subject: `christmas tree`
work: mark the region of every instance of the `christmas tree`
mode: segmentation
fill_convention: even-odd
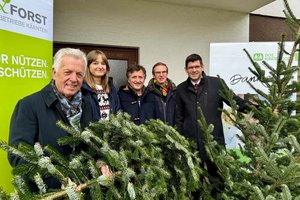
[[[287,19],[287,23],[293,32],[293,36],[295,41],[291,52],[287,52],[284,47],[284,35],[279,45],[277,63],[276,67],[272,67],[265,61],[261,65],[253,61],[249,53],[245,50],[254,67],[249,69],[258,79],[263,84],[268,88],[268,92],[264,92],[256,88],[249,83],[252,88],[261,96],[263,100],[257,99],[255,105],[250,105],[251,111],[246,115],[237,112],[238,107],[232,99],[232,91],[221,92],[221,95],[231,103],[232,111],[224,110],[223,111],[236,127],[241,130],[242,134],[238,138],[245,144],[240,147],[240,155],[235,151],[228,151],[216,144],[211,133],[214,127],[206,123],[205,119],[201,117],[200,124],[205,133],[205,147],[210,159],[216,164],[220,177],[219,181],[208,176],[205,182],[204,181],[202,199],[249,199],[253,200],[290,199],[300,199],[300,147],[299,143],[300,133],[300,117],[298,112],[299,108],[299,101],[292,97],[300,90],[299,81],[292,80],[299,69],[299,57],[298,60],[298,66],[292,66],[292,62],[297,52],[299,53],[300,33],[300,23],[293,14],[286,0],[284,0],[286,8],[285,14]],[[217,181],[223,183],[225,187],[220,190],[216,190]],[[288,55],[289,59],[286,64],[283,58],[284,53]]]
[[[90,124],[90,126],[83,131],[68,126],[60,122],[57,124],[67,131],[71,135],[58,140],[61,145],[68,145],[75,146],[85,144],[86,146],[85,150],[68,156],[59,154],[57,151],[49,146],[43,148],[37,142],[33,147],[25,144],[21,144],[16,148],[1,142],[0,148],[20,156],[26,160],[29,164],[17,166],[13,170],[14,178],[13,182],[16,187],[16,192],[12,195],[14,199],[55,199],[61,197],[69,199],[191,199],[191,192],[199,188],[200,186],[199,174],[202,172],[198,165],[200,161],[193,145],[182,136],[173,128],[158,120],[149,120],[146,125],[137,126],[130,120],[130,116],[126,114],[120,113],[115,116],[111,116],[110,121],[102,120]],[[52,176],[58,179],[65,188],[61,190],[52,191],[48,189],[43,180],[48,176]],[[98,164],[108,164],[113,173],[113,177],[110,179],[99,172]],[[38,188],[38,192],[33,192],[29,190],[28,183],[23,177],[28,177],[35,183]],[[8,195],[1,191],[0,196],[3,199],[9,199]]]

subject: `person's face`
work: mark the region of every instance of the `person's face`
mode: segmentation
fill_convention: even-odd
[[[92,62],[89,66],[90,73],[91,73],[94,78],[100,78],[104,76],[107,72],[107,67],[101,55],[98,55],[96,60]]]
[[[163,85],[167,80],[167,75],[168,75],[166,66],[162,65],[157,65],[154,69],[154,73],[153,77],[157,82],[158,84]]]
[[[137,92],[140,92],[142,89],[144,85],[145,77],[145,75],[143,71],[141,70],[137,71],[133,71],[133,72],[129,74],[128,81],[128,82],[133,89]]]
[[[189,62],[187,65],[187,68],[185,69],[188,75],[192,81],[196,82],[201,79],[200,78],[204,69],[204,68],[203,64],[202,66],[199,60],[193,62]]]
[[[57,70],[53,68],[52,75],[53,80],[55,80],[55,85],[59,93],[60,93],[66,97],[66,98],[71,99],[80,89],[82,85],[85,72],[85,64],[83,60],[82,59],[67,55],[63,57],[62,56],[61,65]]]

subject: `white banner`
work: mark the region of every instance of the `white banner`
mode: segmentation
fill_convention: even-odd
[[[0,4],[0,29],[1,29],[21,34],[51,41],[53,40],[53,0],[3,0]]]
[[[267,68],[264,68],[262,61],[266,61],[270,65],[275,68],[276,67],[277,57],[279,46],[277,42],[253,42],[249,43],[212,43],[210,46],[210,60],[209,75],[214,76],[219,75],[234,92],[238,95],[244,98],[247,93],[255,95],[255,91],[250,87],[247,81],[251,82],[256,88],[260,89],[265,92],[267,92],[267,88],[265,88],[249,70],[248,68],[254,68],[250,60],[247,55],[243,49],[246,49],[249,53],[254,61],[258,62],[262,68],[268,72]],[[223,120],[224,131],[227,148],[238,148],[238,144],[239,142],[236,137],[236,134],[240,134],[240,131],[225,120]],[[285,49],[289,52],[291,51],[293,43],[291,42],[285,42]],[[298,53],[293,61],[293,65],[297,64]],[[284,59],[287,63],[289,56],[284,54]]]

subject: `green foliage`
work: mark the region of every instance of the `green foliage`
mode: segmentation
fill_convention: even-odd
[[[71,199],[191,199],[191,192],[200,188],[200,179],[199,175],[202,171],[199,167],[200,160],[194,146],[182,136],[173,128],[158,120],[150,120],[144,125],[138,126],[131,122],[128,114],[119,113],[115,116],[111,116],[110,121],[102,120],[92,123],[82,132],[59,122],[58,125],[69,133],[69,136],[59,139],[59,143],[65,145],[69,145],[74,148],[80,147],[82,151],[73,153],[70,155],[62,155],[50,146],[42,147],[37,142],[34,147],[23,144],[16,148],[12,147],[1,141],[1,148],[11,153],[15,153],[25,159],[29,164],[17,166],[13,172],[15,176],[14,183],[17,189],[17,194],[19,199],[40,199],[45,198],[54,199],[61,196]],[[55,191],[48,189],[44,181],[49,176],[54,177],[59,180],[61,184],[66,186],[64,190],[57,190]],[[101,174],[98,167],[106,163],[113,172],[112,180]],[[38,187],[38,192],[31,191],[28,185],[29,182],[33,183]],[[73,184],[82,185],[83,189],[79,192],[76,192]],[[66,180],[71,179],[73,183]],[[22,179],[26,176],[26,180]]]
[[[268,90],[266,93],[249,84],[264,100],[257,100],[256,105],[249,105],[251,111],[247,114],[237,113],[238,107],[232,97],[234,93],[224,86],[225,92],[220,92],[221,96],[231,103],[232,111],[222,110],[233,122],[235,126],[241,130],[242,134],[239,138],[245,145],[240,146],[239,155],[234,151],[225,151],[215,143],[211,134],[213,127],[207,123],[203,117],[199,120],[201,128],[204,132],[205,146],[208,155],[212,161],[216,164],[221,179],[216,181],[224,182],[224,189],[217,194],[212,193],[212,191],[217,191],[214,184],[209,183],[205,185],[203,193],[208,195],[203,197],[203,199],[208,199],[214,194],[218,198],[215,199],[246,199],[255,200],[259,199],[263,200],[270,199],[299,199],[300,193],[300,157],[299,132],[300,128],[299,101],[291,97],[300,91],[300,85],[299,81],[293,81],[295,74],[299,69],[299,66],[292,66],[290,61],[294,59],[295,52],[299,52],[299,38],[300,28],[299,23],[294,16],[285,1],[287,8],[286,14],[291,28],[294,32],[295,40],[294,47],[290,53],[285,50],[284,45],[284,36],[279,46],[277,64],[275,68],[271,66],[266,62],[260,64],[254,61],[246,50],[245,51],[252,63],[254,68],[248,68]],[[287,64],[283,60],[283,54],[288,54],[290,58]]]
[[[0,186],[0,199],[3,200],[9,200],[10,199],[9,195],[6,194]]]

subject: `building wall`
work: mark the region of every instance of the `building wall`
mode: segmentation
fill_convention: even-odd
[[[258,9],[250,14],[250,32],[249,41],[280,41],[281,35],[285,34],[285,41],[292,41],[293,39],[292,33],[285,21],[285,16],[283,10],[285,10],[284,1],[282,0],[277,0],[269,4]],[[295,16],[300,19],[300,0],[288,0],[289,6]]]
[[[284,36],[285,34],[285,41],[293,41],[293,38],[292,33],[290,29],[285,21],[285,18],[268,16],[252,14],[250,14],[250,28],[249,41],[252,42],[272,41],[276,41],[277,42],[281,40],[283,34]]]
[[[135,0],[75,0],[71,1],[67,0],[54,0],[54,41],[87,43],[122,46],[130,46],[139,47],[139,58],[140,64],[146,67],[148,74],[147,82],[151,76],[151,69],[154,63],[161,61],[166,63],[169,67],[169,76],[177,84],[186,79],[186,75],[184,69],[184,61],[187,56],[192,53],[199,53],[203,58],[204,63],[207,67],[207,72],[209,72],[209,44],[212,42],[247,42],[249,39],[249,14],[232,12],[169,4],[158,2]]]
[[[285,17],[283,10],[285,9],[283,0],[277,0],[252,12],[253,14],[257,14],[269,16],[278,17]],[[298,0],[287,0],[288,3],[295,16],[299,19],[300,19],[300,1]]]

